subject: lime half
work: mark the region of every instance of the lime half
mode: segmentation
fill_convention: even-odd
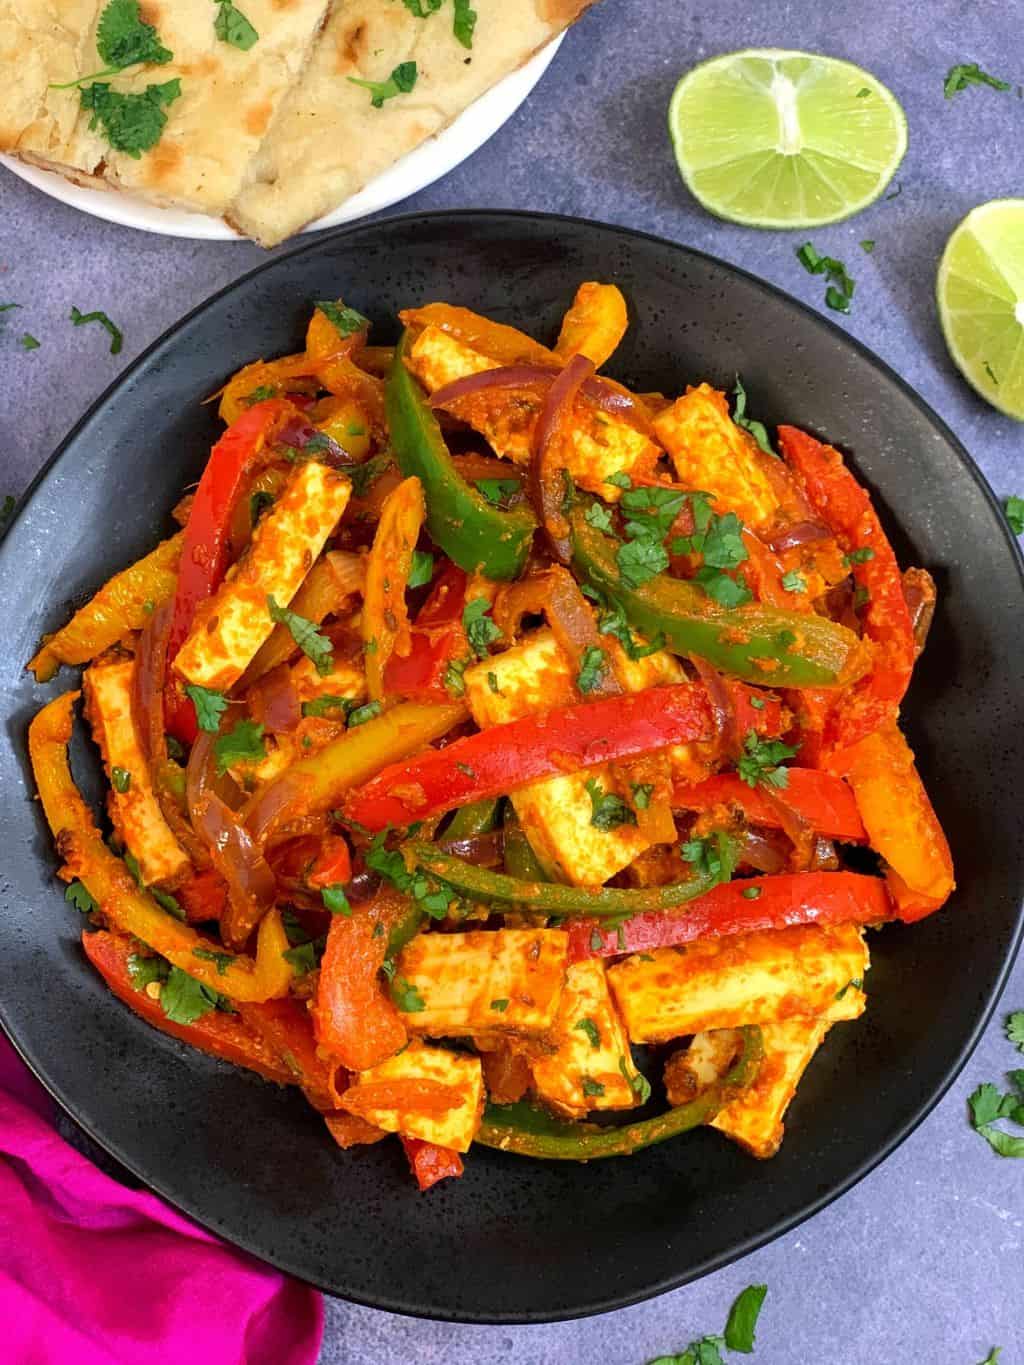
[[[1012,417],[1024,421],[1024,199],[993,200],[974,209],[952,233],[940,262],[937,283],[937,299],[942,327],[951,356],[969,383],[989,402]]]
[[[688,188],[706,209],[727,220],[763,228],[807,228],[837,221],[864,209],[884,192],[905,153],[907,138],[906,116],[892,93],[871,74],[846,61],[798,51],[754,49],[719,56],[692,69],[678,81],[669,109],[669,126],[680,172]]]

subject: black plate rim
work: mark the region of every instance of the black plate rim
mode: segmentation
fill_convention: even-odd
[[[656,234],[575,215],[479,208],[405,213],[344,226],[265,260],[196,305],[151,343],[106,388],[78,420],[30,482],[0,538],[0,562],[8,534],[64,454],[123,385],[202,312],[277,265],[341,240],[386,227],[416,222],[521,221],[540,225],[594,228],[623,238],[641,240],[706,263],[740,277],[770,298],[780,299],[844,343],[893,384],[947,443],[981,492],[1016,568],[1020,586],[1024,590],[1024,552],[1008,527],[996,494],[969,452],[951,428],[888,363],[826,316],[783,289],[722,258]],[[514,1312],[500,1315],[432,1310],[398,1298],[347,1293],[343,1300],[412,1318],[484,1325],[522,1325],[575,1320],[636,1305],[692,1282],[729,1265],[786,1234],[849,1192],[897,1149],[919,1127],[957,1081],[994,1014],[1024,941],[1024,905],[1018,892],[1018,910],[1010,947],[975,1025],[934,1092],[865,1159],[840,1182],[762,1232],[746,1238],[725,1253],[709,1256],[680,1275],[669,1275],[639,1291],[606,1295],[568,1311]],[[245,1238],[228,1232],[179,1200],[126,1153],[81,1118],[43,1074],[42,1063],[27,1054],[0,998],[0,1026],[26,1066],[55,1102],[66,1111],[93,1141],[169,1204],[208,1231],[278,1269],[336,1298],[336,1291],[281,1255],[268,1256]]]

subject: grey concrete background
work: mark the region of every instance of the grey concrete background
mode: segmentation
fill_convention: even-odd
[[[605,0],[571,34],[532,99],[480,152],[440,183],[400,207],[513,207],[568,212],[647,229],[720,255],[821,307],[823,284],[802,271],[792,252],[802,238],[737,229],[704,215],[677,180],[663,119],[677,75],[700,59],[741,46],[796,46],[846,57],[875,71],[900,97],[910,121],[910,149],[898,177],[903,192],[846,224],[810,233],[819,249],[846,260],[858,282],[853,314],[842,325],[891,364],[955,429],[999,493],[1024,492],[1024,429],[988,408],[960,381],[944,351],[932,297],[936,263],[948,233],[971,207],[991,198],[1024,194],[1024,99],[978,87],[944,101],[943,78],[952,63],[973,61],[1013,82],[1024,81],[1024,43],[1019,6],[999,0],[866,0],[825,6],[814,0],[718,0],[712,7],[674,0]],[[1024,1165],[997,1158],[965,1124],[965,1098],[980,1080],[998,1080],[1020,1057],[1001,1034],[1005,1011],[1024,1007],[1024,965],[1020,962],[988,1034],[950,1093],[913,1137],[861,1185],[801,1228],[727,1270],[645,1305],[582,1322],[519,1329],[466,1327],[416,1321],[329,1301],[322,1364],[476,1365],[498,1359],[514,1365],[637,1365],[721,1327],[734,1294],[750,1281],[769,1285],[755,1359],[767,1365],[911,1360],[926,1365],[975,1365],[996,1344],[1004,1347],[1001,1365],[1024,1365]],[[107,225],[62,207],[0,171],[0,302],[19,301],[22,310],[0,316],[0,494],[17,494],[88,404],[140,350],[207,295],[265,258],[254,246],[172,240]],[[113,358],[98,328],[71,329],[70,305],[106,309],[125,328],[125,351]],[[26,330],[42,342],[31,354],[17,345]],[[856,244],[866,236],[878,242],[870,258]]]

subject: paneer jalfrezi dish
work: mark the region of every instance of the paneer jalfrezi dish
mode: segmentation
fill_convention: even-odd
[[[631,391],[602,372],[627,328],[626,300],[613,284],[580,285],[553,347],[457,305],[430,303],[403,311],[397,347],[370,344],[368,319],[338,300],[315,303],[302,353],[246,365],[218,394],[225,429],[173,514],[179,530],[102,587],[30,661],[38,682],[83,665],[81,687],[49,700],[29,726],[30,761],[71,904],[86,916],[82,950],[118,999],[162,1032],[306,1095],[342,1149],[399,1136],[421,1189],[457,1174],[472,1143],[535,1158],[580,1160],[623,1155],[708,1124],[758,1158],[775,1154],[799,1079],[831,1028],[866,1009],[869,929],[932,914],[954,889],[950,852],[897,720],[935,605],[929,573],[899,566],[869,497],[835,448],[790,425],[769,436],[737,379],[733,403],[704,381],[677,396]],[[67,755],[78,700],[110,786],[103,826],[77,790]]]

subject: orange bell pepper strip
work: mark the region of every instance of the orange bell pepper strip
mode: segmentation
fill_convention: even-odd
[[[887,879],[901,919],[912,923],[940,908],[955,888],[953,865],[949,846],[917,771],[912,752],[896,725],[890,725],[838,754],[834,761],[851,785],[872,846],[888,864]]]
[[[588,357],[598,369],[608,360],[619,344],[628,327],[628,314],[625,299],[617,286],[588,281],[579,286],[570,309],[564,316],[554,353],[565,363],[579,352]]]
[[[417,616],[410,634],[410,648],[406,655],[392,654],[385,667],[383,685],[386,694],[422,701],[446,701],[451,699],[444,683],[446,671],[453,660],[466,658],[470,652],[462,622],[468,575],[452,562],[444,570]]]
[[[464,1172],[464,1166],[459,1153],[422,1139],[403,1137],[402,1144],[420,1191],[426,1191],[441,1180],[461,1176]]]
[[[27,666],[40,683],[50,681],[62,664],[85,664],[116,643],[131,631],[143,629],[154,608],[173,595],[185,532],[180,532],[159,545],[147,555],[113,577],[80,609],[64,627],[44,640],[39,650]]]
[[[350,916],[333,915],[321,964],[313,1015],[315,1035],[320,1046],[328,1050],[350,1071],[363,1071],[397,1053],[408,1039],[396,1007],[386,995],[380,974],[388,943],[385,920],[395,912],[396,895],[384,890],[372,903],[354,907]]]
[[[801,479],[809,500],[849,557],[854,581],[868,596],[861,615],[865,634],[875,647],[874,663],[869,674],[854,685],[835,712],[827,742],[830,749],[847,748],[874,730],[893,723],[909,683],[916,655],[913,628],[897,560],[867,493],[847,469],[839,453],[794,427],[778,427],[779,445],[788,464]]]
[[[223,878],[211,868],[196,873],[175,890],[175,895],[186,914],[186,919],[191,922],[219,921],[227,903],[227,886]]]
[[[465,1105],[465,1098],[458,1088],[430,1078],[396,1078],[390,1080],[366,1081],[347,1090],[341,1097],[341,1108],[361,1118],[381,1110],[413,1110],[422,1115],[442,1115]]]
[[[391,655],[408,656],[411,646],[409,619],[405,597],[416,545],[426,515],[422,483],[414,476],[406,479],[394,489],[384,504],[367,563],[361,624],[364,646],[367,689],[370,700],[380,700],[384,695],[384,672]]]
[[[283,1084],[294,1084],[294,1077],[274,1048],[270,1046],[248,1025],[243,1017],[219,1011],[211,1011],[188,1025],[167,1019],[158,997],[136,987],[129,972],[129,960],[138,948],[131,935],[107,931],[87,932],[82,934],[82,945],[86,956],[118,998],[154,1027],[210,1055],[256,1072],[268,1080]]]
[[[240,1015],[246,1025],[283,1064],[292,1082],[299,1085],[314,1108],[325,1113],[336,1109],[342,1092],[347,1087],[347,1078],[343,1075],[339,1078],[340,1063],[321,1054],[317,1047],[310,1014],[305,1005],[292,997],[240,1006]]]
[[[785,802],[810,824],[815,832],[828,838],[857,843],[866,842],[868,836],[852,789],[840,778],[830,773],[790,766],[787,771],[787,786],[780,793]],[[782,827],[777,807],[760,787],[752,788],[735,773],[721,773],[694,785],[676,784],[672,804],[679,810],[706,811],[720,805],[739,807],[748,823],[773,828]]]
[[[385,430],[383,385],[379,377],[361,368],[359,361],[365,345],[369,323],[364,318],[362,326],[342,335],[322,310],[315,308],[306,333],[306,354],[323,386],[336,396],[352,396],[368,417],[375,432],[381,433]]]
[[[559,368],[562,362],[553,352],[517,329],[491,320],[466,308],[439,302],[400,311],[399,316],[404,326],[417,334],[428,326],[433,326],[503,365],[538,364]]]
[[[292,599],[289,609],[318,625],[329,615],[339,613],[355,595],[362,591],[364,570],[361,557],[341,552],[330,552],[314,564]],[[243,690],[276,667],[290,659],[297,649],[294,638],[286,625],[278,624],[257,652],[240,681],[239,688]]]
[[[67,881],[79,877],[110,923],[123,933],[132,934],[195,979],[236,1001],[261,1001],[287,994],[293,973],[283,954],[289,946],[279,911],[274,906],[260,923],[256,957],[226,954],[221,944],[205,937],[161,908],[131,875],[123,862],[109,851],[93,821],[92,814],[75,785],[68,763],[67,748],[72,729],[72,706],[79,693],[70,691],[51,701],[35,716],[29,727],[29,752],[38,792],[64,866],[59,873]]]

